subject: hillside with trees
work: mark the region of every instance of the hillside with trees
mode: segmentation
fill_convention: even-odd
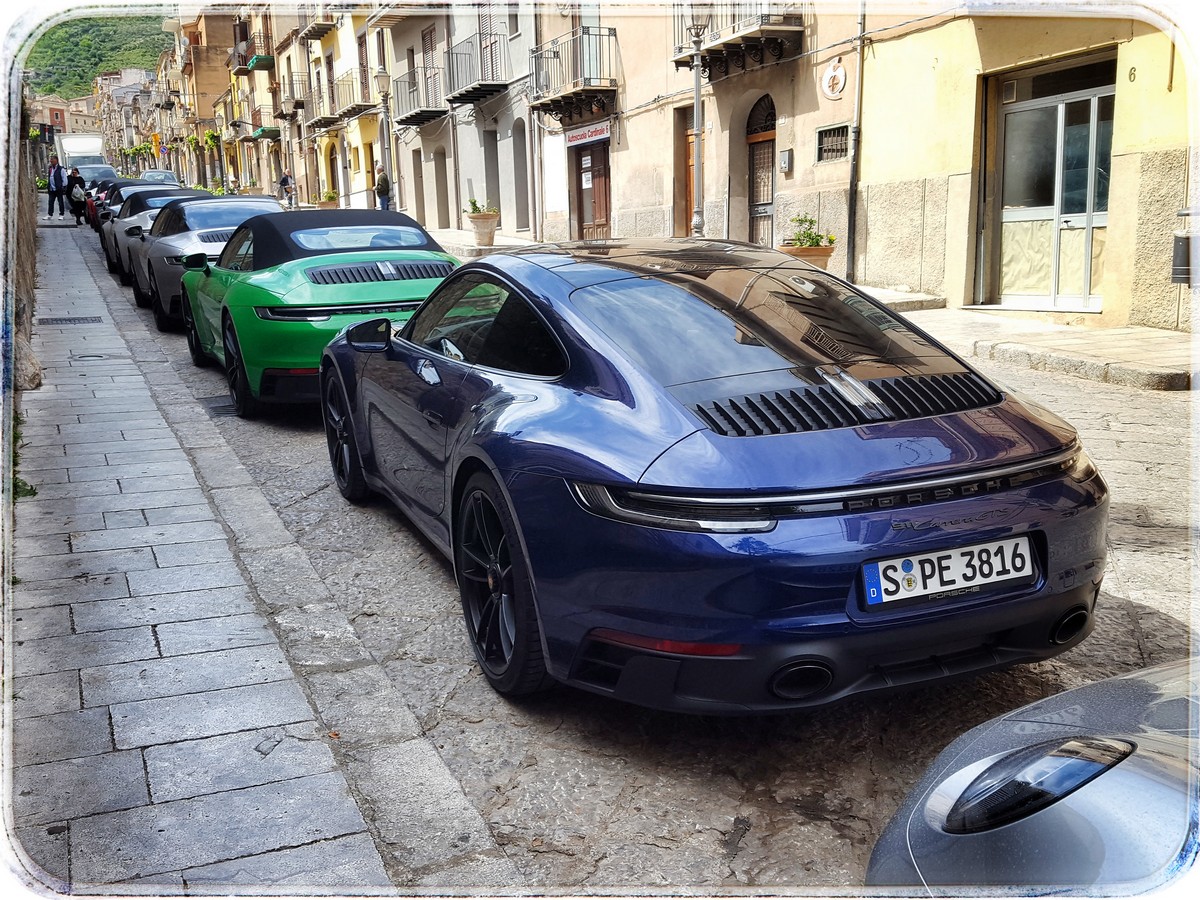
[[[170,46],[172,36],[162,31],[162,16],[115,16],[108,18],[81,18],[64,22],[49,29],[37,42],[25,63],[36,95],[55,94],[65,99],[91,94],[93,79],[100,73],[128,68],[156,69],[161,52]]]

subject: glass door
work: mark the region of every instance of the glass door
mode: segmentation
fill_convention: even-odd
[[[998,292],[1002,305],[1035,309],[1085,311],[1100,311],[1107,225],[1114,97],[1111,86],[1005,104],[1001,119],[1001,199]]]

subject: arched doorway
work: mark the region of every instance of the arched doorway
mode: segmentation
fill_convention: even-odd
[[[746,134],[748,165],[748,183],[749,241],[764,246],[774,245],[773,231],[774,213],[776,112],[774,104],[769,95],[763,95],[753,106],[747,118]]]

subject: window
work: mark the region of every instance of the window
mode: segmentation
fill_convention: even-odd
[[[846,159],[848,155],[848,148],[849,130],[847,125],[817,130],[817,162],[821,162]]]
[[[253,235],[248,227],[238,230],[227,243],[217,263],[218,267],[239,271],[247,271],[253,269]]]
[[[557,377],[566,370],[566,360],[551,332],[530,305],[504,285],[481,276],[467,276],[448,286],[433,303],[419,311],[411,321],[405,335],[406,339],[456,361],[538,377]]]

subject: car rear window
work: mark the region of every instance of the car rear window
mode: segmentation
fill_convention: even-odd
[[[302,249],[333,252],[355,250],[413,248],[426,246],[427,237],[420,229],[399,225],[356,225],[352,226],[341,225],[300,230],[291,233],[291,240]]]
[[[578,289],[571,296],[571,305],[662,385],[669,386],[716,378],[804,366],[928,355],[929,345],[899,318],[835,281],[817,274],[782,274],[740,269],[706,270],[703,278],[681,275],[668,278],[628,278]]]
[[[256,201],[247,202],[231,201],[217,201],[208,203],[188,204],[182,211],[190,229],[198,230],[236,227],[250,217],[266,213],[282,211],[282,207],[275,201],[270,202]]]

